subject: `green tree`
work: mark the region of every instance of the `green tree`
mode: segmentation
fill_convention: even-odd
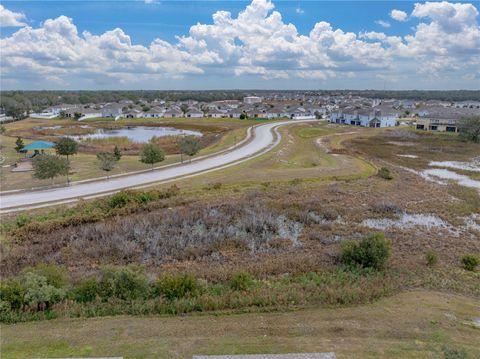
[[[52,179],[58,176],[63,175],[68,176],[70,165],[67,159],[58,156],[47,154],[42,154],[42,155],[35,157],[32,162],[34,172],[33,173],[33,178],[44,179]]]
[[[108,172],[109,172],[114,169],[115,165],[117,161],[116,157],[114,153],[103,152],[97,154],[97,158],[99,161],[99,166],[103,171],[107,172],[107,179],[108,177]]]
[[[122,155],[120,150],[117,145],[115,145],[113,153],[117,162],[118,161],[121,159]]]
[[[67,161],[69,160],[69,156],[72,155],[76,154],[78,150],[78,143],[73,139],[69,137],[61,137],[60,139],[55,142],[55,149],[57,153],[57,154],[62,155],[67,157]]]
[[[22,285],[25,289],[24,298],[25,302],[31,306],[36,306],[38,310],[49,309],[51,304],[61,301],[65,297],[66,293],[64,289],[56,287],[47,283],[47,279],[43,276],[37,274],[33,272],[28,272],[23,275]]]
[[[459,127],[459,132],[461,138],[467,141],[471,141],[475,143],[480,143],[480,116],[475,116],[477,117],[464,118],[460,120]]]
[[[74,114],[74,119],[77,120],[81,118],[82,117],[82,113],[76,112]]]
[[[140,153],[140,160],[141,162],[146,164],[150,164],[153,170],[154,163],[155,164],[161,162],[165,159],[165,155],[163,151],[158,145],[151,143],[144,145]]]
[[[67,160],[68,164],[69,162],[69,156],[72,155],[72,156],[77,153],[78,149],[78,143],[73,139],[69,137],[61,137],[55,144],[55,149],[57,153],[57,154],[66,156]],[[66,175],[67,177],[67,183],[69,183],[69,175],[68,171]]]
[[[187,112],[189,107],[187,106],[189,105],[183,104],[180,106],[180,108],[184,115],[186,112]]]
[[[5,134],[6,130],[6,129],[1,123],[0,125],[0,134],[3,134],[1,135]]]
[[[181,151],[182,153],[187,155],[191,158],[193,156],[198,153],[201,148],[200,142],[194,137],[192,136],[188,136],[183,139],[180,145]]]
[[[15,148],[16,152],[20,152],[23,149],[24,145],[23,139],[21,137],[17,137],[17,139],[15,143],[16,144]]]

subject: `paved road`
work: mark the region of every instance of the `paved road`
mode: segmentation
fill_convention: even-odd
[[[75,201],[81,198],[91,198],[110,193],[127,188],[138,188],[149,184],[165,182],[184,178],[224,168],[258,156],[270,150],[277,145],[280,140],[280,135],[275,137],[273,133],[277,127],[292,121],[269,123],[255,127],[253,140],[228,152],[221,153],[204,159],[185,164],[127,176],[114,178],[102,181],[82,183],[65,187],[3,195],[0,198],[0,211],[4,213],[12,211]],[[295,122],[310,122],[316,120],[303,120]]]

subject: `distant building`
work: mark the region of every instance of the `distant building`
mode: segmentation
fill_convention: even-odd
[[[423,118],[419,118],[416,123],[416,129],[419,130],[435,131],[444,132],[459,132],[458,125],[458,119],[441,119]]]
[[[204,117],[204,115],[203,111],[200,110],[195,108],[192,108],[188,110],[185,115],[189,118],[200,118]]]
[[[251,104],[260,103],[262,102],[262,98],[261,97],[253,96],[246,96],[248,97],[244,97],[243,102],[246,104]]]
[[[122,112],[123,105],[121,104],[113,103],[115,104],[109,104],[104,107],[101,109],[102,117],[111,118],[116,118],[121,115],[122,115],[123,110]]]
[[[397,117],[394,115],[383,115],[378,111],[374,111],[370,113],[366,111],[355,111],[351,113],[333,112],[330,116],[329,122],[333,123],[342,124],[346,124],[355,126],[368,127],[380,128],[387,127],[392,127],[396,125],[396,121]]]

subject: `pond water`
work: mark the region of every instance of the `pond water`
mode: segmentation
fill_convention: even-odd
[[[463,186],[473,188],[480,189],[480,181],[475,180],[465,175],[462,175],[452,171],[445,169],[428,169],[421,172],[420,175],[426,179],[435,182],[442,184],[446,184],[450,180],[454,181]]]
[[[116,129],[109,130],[105,129],[97,129],[94,133],[76,136],[70,136],[76,140],[95,139],[100,139],[118,137],[126,137],[133,142],[140,143],[148,143],[152,137],[181,136],[192,136],[201,137],[203,133],[196,131],[186,130],[167,127],[152,127],[141,126],[137,127],[133,127]]]

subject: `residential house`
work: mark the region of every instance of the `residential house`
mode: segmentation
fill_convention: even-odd
[[[215,109],[212,109],[207,112],[207,116],[209,117],[216,118],[220,118],[227,117],[226,111],[224,111],[217,109],[213,108]]]
[[[451,119],[429,118],[418,118],[416,124],[416,129],[419,130],[435,131],[444,132],[458,132],[459,130],[458,126],[459,120],[457,119]]]
[[[204,115],[203,111],[200,110],[195,108],[190,108],[185,114],[186,117],[191,118],[200,118],[204,117]]]
[[[163,117],[168,118],[172,118],[183,117],[183,113],[179,108],[175,107],[171,107],[166,111],[164,112]]]
[[[112,103],[104,106],[101,110],[102,117],[111,118],[116,118],[122,115],[123,111],[122,110],[124,106],[124,105],[117,103]]]

